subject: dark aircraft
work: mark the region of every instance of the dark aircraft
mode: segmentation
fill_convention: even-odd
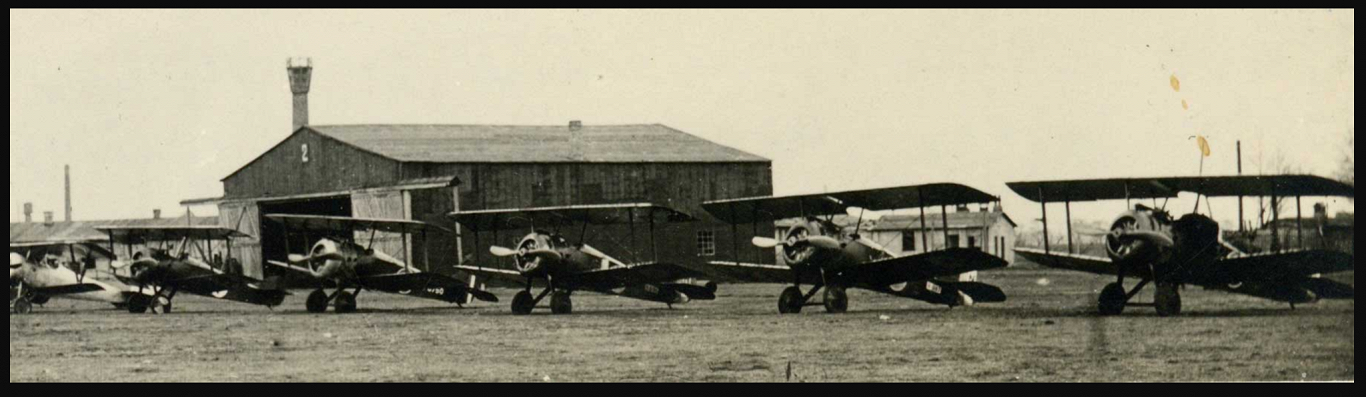
[[[787,283],[793,285],[781,293],[778,305],[780,314],[798,314],[824,289],[823,305],[829,313],[845,313],[848,309],[849,300],[846,289],[857,288],[953,307],[980,302],[987,303],[1004,302],[1007,296],[998,288],[987,284],[944,279],[966,273],[1006,267],[1008,262],[977,249],[952,247],[916,255],[898,257],[860,234],[861,218],[853,233],[847,233],[833,222],[835,216],[848,214],[851,208],[863,212],[919,208],[921,212],[921,236],[928,239],[924,208],[938,206],[947,213],[947,206],[998,201],[996,197],[966,186],[951,184],[929,185],[799,196],[725,200],[705,203],[703,207],[714,216],[733,225],[767,223],[785,219],[800,219],[805,221],[786,230],[782,241],[762,236],[753,238],[753,245],[765,249],[780,248],[787,266],[751,264],[737,262],[713,262],[709,269],[740,281]],[[802,284],[815,285],[808,293],[801,290]],[[945,227],[945,242],[949,241]]]
[[[654,228],[656,223],[695,221],[692,217],[668,208],[649,204],[611,205],[459,212],[450,214],[452,219],[473,231],[477,240],[481,233],[493,233],[496,242],[499,232],[522,229],[529,231],[515,249],[494,246],[490,250],[495,257],[512,258],[515,269],[509,269],[485,266],[476,258],[477,266],[460,266],[461,270],[480,276],[494,277],[525,285],[525,290],[518,293],[512,304],[513,314],[529,315],[546,296],[551,298],[550,308],[553,314],[571,314],[573,310],[572,294],[580,290],[667,304],[671,307],[695,301],[715,299],[716,285],[711,283],[684,282],[706,275],[675,264],[660,263],[657,259],[626,263],[586,244],[590,226],[629,225],[633,230],[637,222],[648,224],[652,251],[654,246]],[[574,243],[555,231],[561,227],[582,228],[581,240]],[[539,280],[546,288],[538,295],[533,295],[532,288]]]
[[[139,292],[128,300],[127,309],[136,314],[149,312],[167,314],[173,310],[173,299],[181,292],[222,300],[274,308],[282,304],[289,292],[266,285],[272,284],[243,275],[237,261],[231,257],[232,240],[250,237],[229,228],[186,226],[182,227],[95,227],[109,236],[111,251],[118,244],[124,245],[128,254],[127,259],[111,263],[115,276]],[[146,248],[135,251],[135,245]],[[158,243],[160,248],[153,248]]]
[[[1321,275],[1354,270],[1353,255],[1305,248],[1303,224],[1299,229],[1299,249],[1281,250],[1277,241],[1271,253],[1248,254],[1223,241],[1220,225],[1208,216],[1199,213],[1199,198],[1262,196],[1277,199],[1294,197],[1297,208],[1302,197],[1332,196],[1354,198],[1354,188],[1336,181],[1310,176],[1261,176],[1249,177],[1152,178],[1010,183],[1009,187],[1023,197],[1043,204],[1045,231],[1047,236],[1047,203],[1062,202],[1068,205],[1070,237],[1070,203],[1110,200],[1153,200],[1153,206],[1137,205],[1117,217],[1105,242],[1108,259],[1074,254],[1070,238],[1068,252],[1056,252],[1046,237],[1043,250],[1017,248],[1016,253],[1044,266],[1118,277],[1117,281],[1104,288],[1099,299],[1099,312],[1103,315],[1119,315],[1129,306],[1153,306],[1161,317],[1178,315],[1182,312],[1181,287],[1187,285],[1263,298],[1293,305],[1312,303],[1322,299],[1354,299],[1354,287],[1317,277]],[[1175,219],[1156,201],[1173,199],[1181,192],[1198,194],[1196,212]],[[1150,284],[1156,284],[1155,301],[1150,305],[1131,304],[1131,300]],[[1273,234],[1279,242],[1279,213],[1275,213],[1271,225]],[[1126,290],[1125,283],[1129,277],[1140,280],[1133,290]]]
[[[425,239],[429,230],[445,230],[438,227],[415,221],[366,219],[339,217],[295,215],[266,215],[265,219],[284,225],[286,240],[290,230],[304,230],[315,236],[327,235],[314,244],[307,255],[288,255],[288,263],[268,261],[272,265],[308,276],[319,283],[318,289],[309,296],[306,302],[306,310],[311,313],[323,313],[332,305],[337,313],[353,313],[359,308],[356,299],[362,291],[368,290],[434,300],[461,305],[467,303],[470,296],[482,301],[497,302],[496,296],[473,288],[464,282],[445,275],[425,272],[374,248],[375,234],[379,232],[400,234],[406,246],[409,235],[420,234]],[[370,232],[370,246],[363,247],[355,242],[356,232]],[[330,295],[324,290],[330,282],[337,291]],[[427,263],[431,252],[424,252],[423,259]],[[431,270],[428,262],[424,269]]]

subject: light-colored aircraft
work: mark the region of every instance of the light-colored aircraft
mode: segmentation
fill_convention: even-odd
[[[1252,296],[1295,305],[1312,303],[1322,299],[1355,299],[1353,286],[1320,278],[1318,275],[1354,270],[1354,257],[1349,254],[1305,247],[1303,225],[1298,225],[1299,249],[1287,250],[1278,246],[1266,253],[1248,254],[1225,242],[1218,223],[1199,211],[1200,197],[1272,197],[1274,202],[1291,197],[1298,208],[1302,197],[1354,197],[1354,188],[1336,181],[1310,176],[1254,176],[1241,177],[1150,178],[1009,183],[1009,187],[1021,196],[1043,206],[1045,230],[1047,236],[1047,204],[1062,202],[1070,208],[1071,203],[1126,200],[1130,206],[1137,200],[1153,200],[1152,207],[1140,204],[1129,207],[1115,220],[1105,243],[1108,258],[1076,255],[1070,239],[1066,252],[1059,252],[1046,238],[1043,250],[1017,248],[1016,253],[1044,266],[1118,277],[1117,281],[1104,288],[1099,298],[1099,312],[1103,315],[1120,315],[1129,306],[1152,306],[1162,317],[1178,315],[1182,312],[1181,288],[1186,285]],[[1175,220],[1157,200],[1169,200],[1184,192],[1198,194],[1195,212]],[[1153,304],[1129,303],[1149,284],[1157,285]],[[1279,213],[1273,204],[1272,234],[1279,241]],[[1127,290],[1125,283],[1130,276],[1140,281],[1132,290]]]
[[[717,288],[714,283],[684,281],[707,276],[679,265],[659,262],[654,247],[654,229],[657,222],[695,222],[693,217],[668,208],[651,204],[606,205],[457,212],[450,214],[451,218],[475,233],[476,247],[482,233],[491,233],[497,242],[499,232],[522,229],[529,230],[515,249],[493,246],[490,250],[495,257],[512,259],[513,269],[488,265],[476,256],[474,266],[459,266],[460,270],[477,275],[501,279],[524,285],[525,289],[517,294],[512,304],[513,314],[528,315],[548,296],[552,314],[573,314],[572,293],[586,291],[661,303],[671,307],[695,301],[714,300]],[[627,225],[633,230],[638,222],[649,228],[652,258],[627,263],[586,244],[590,226]],[[579,241],[571,243],[565,236],[553,231],[563,227],[582,229]],[[537,296],[532,290],[539,282],[545,289]]]
[[[498,302],[497,296],[472,288],[469,284],[445,275],[423,271],[386,253],[374,250],[375,235],[379,232],[400,234],[406,245],[409,235],[421,235],[425,241],[429,231],[448,231],[438,227],[415,221],[367,219],[323,216],[289,215],[267,215],[266,219],[284,226],[286,240],[291,230],[305,231],[314,236],[323,235],[328,236],[317,241],[307,255],[288,255],[288,262],[268,261],[271,265],[307,276],[320,283],[318,289],[307,298],[306,309],[312,313],[323,313],[332,305],[337,313],[352,313],[358,309],[356,298],[365,290],[404,295],[462,305],[468,302],[469,297],[488,302]],[[363,247],[355,242],[356,232],[370,232],[370,246]],[[430,271],[429,252],[424,252],[425,269]],[[329,284],[337,289],[331,295],[325,291]]]
[[[779,297],[778,307],[781,314],[798,314],[824,289],[823,306],[830,313],[845,313],[849,305],[847,289],[856,288],[953,307],[978,303],[1004,302],[1007,296],[997,287],[977,282],[963,282],[958,279],[961,274],[1006,267],[1006,261],[975,248],[946,247],[942,250],[900,257],[861,235],[862,218],[850,234],[834,223],[834,217],[849,214],[851,209],[860,213],[917,208],[921,210],[921,234],[927,248],[929,235],[925,221],[924,207],[941,207],[946,218],[948,206],[997,202],[995,196],[955,183],[796,196],[726,200],[704,203],[703,208],[719,219],[735,225],[766,223],[787,219],[805,220],[787,230],[782,241],[761,235],[752,239],[754,246],[765,249],[781,248],[785,266],[735,262],[712,262],[708,270],[720,273],[731,279],[748,282],[792,283]],[[801,290],[802,284],[815,285],[808,293]],[[950,241],[947,228],[943,228],[945,242]]]
[[[127,307],[132,314],[150,312],[165,314],[172,312],[174,298],[181,292],[215,299],[264,306],[271,309],[282,304],[289,292],[276,288],[275,283],[256,279],[243,275],[240,263],[231,256],[233,240],[250,237],[231,229],[207,226],[185,226],[181,227],[96,227],[97,231],[108,234],[111,248],[120,245],[125,246],[127,257],[122,261],[115,261],[111,266],[120,280],[144,293],[130,300]]]
[[[99,247],[97,240],[74,240],[68,241],[10,244],[10,306],[13,314],[31,314],[34,305],[45,305],[51,298],[106,303],[112,304],[117,308],[127,307],[128,303],[140,294],[137,289],[115,282],[98,281],[86,277],[86,272],[93,268],[95,257],[113,258],[112,254]]]

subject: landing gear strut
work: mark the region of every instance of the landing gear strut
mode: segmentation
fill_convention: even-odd
[[[805,306],[818,294],[825,291],[823,304],[828,313],[839,314],[847,312],[848,306],[848,296],[843,287],[828,287],[824,285],[817,285],[810,291],[803,294],[799,283],[784,290],[780,297],[778,304],[780,314],[800,314]]]
[[[551,297],[551,309],[553,314],[572,314],[573,308],[572,300],[570,297],[572,291],[560,291],[555,288],[555,284],[553,279],[549,279],[547,287],[541,294],[533,296],[531,289],[533,285],[529,278],[526,283],[526,288],[515,296],[512,303],[512,310],[513,314],[521,316],[529,315],[534,311],[535,307],[548,297]]]
[[[316,314],[325,313],[329,306],[335,306],[335,312],[339,314],[344,314],[355,313],[358,309],[357,298],[361,291],[359,287],[354,292],[348,293],[345,288],[339,288],[336,292],[330,295],[324,289],[319,289],[310,294],[306,302],[306,310],[310,313]]]

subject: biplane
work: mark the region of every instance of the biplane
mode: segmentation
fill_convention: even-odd
[[[1272,233],[1276,241],[1267,253],[1246,253],[1224,241],[1219,225],[1210,215],[1200,214],[1200,198],[1216,197],[1271,197],[1273,202],[1294,197],[1294,205],[1299,209],[1303,197],[1354,197],[1354,187],[1315,176],[1250,176],[1231,177],[1150,178],[1009,183],[1009,187],[1022,197],[1041,204],[1044,212],[1044,234],[1048,235],[1047,211],[1049,203],[1063,203],[1067,206],[1069,237],[1066,252],[1059,252],[1046,237],[1043,250],[1017,248],[1016,253],[1043,266],[1117,277],[1117,281],[1105,287],[1099,297],[1098,308],[1101,315],[1120,315],[1128,306],[1152,306],[1160,317],[1179,315],[1182,310],[1181,287],[1188,285],[1262,298],[1294,305],[1312,303],[1322,299],[1354,299],[1354,287],[1321,278],[1320,275],[1354,270],[1353,255],[1305,247],[1302,210],[1298,210],[1298,249],[1281,248],[1278,205],[1272,205]],[[1077,202],[1115,201],[1126,200],[1126,209],[1114,222],[1104,242],[1107,258],[1076,254],[1071,238],[1071,204]],[[1181,193],[1197,194],[1195,211],[1176,220],[1166,209],[1167,203]],[[1154,303],[1136,304],[1131,302],[1145,287],[1155,284]],[[1125,289],[1129,277],[1140,281],[1133,289]],[[1152,200],[1152,206],[1141,204],[1145,200]]]
[[[174,299],[181,292],[215,299],[274,308],[280,306],[289,294],[273,283],[244,276],[241,263],[231,256],[233,240],[251,237],[235,230],[208,226],[154,227],[111,227],[94,228],[109,236],[110,251],[117,251],[117,245],[125,247],[126,259],[111,263],[116,276],[142,293],[130,300],[127,307],[130,313],[138,314],[148,312],[166,314],[172,313]]]
[[[427,247],[429,231],[451,232],[445,229],[418,221],[365,219],[341,217],[296,215],[267,215],[266,219],[282,225],[285,230],[286,248],[291,230],[306,231],[311,236],[325,236],[312,245],[308,255],[288,255],[288,262],[268,261],[272,265],[304,275],[318,282],[320,286],[306,300],[306,310],[311,313],[323,313],[331,306],[338,313],[351,313],[357,310],[357,298],[363,290],[403,295],[462,305],[467,304],[470,297],[487,302],[498,302],[497,297],[449,276],[430,272],[430,253]],[[424,271],[375,248],[377,233],[391,233],[401,235],[405,252],[410,251],[409,236],[421,235],[423,242]],[[365,247],[356,242],[356,233],[369,233],[368,243]],[[329,285],[336,290],[330,294],[325,291]]]
[[[848,288],[857,288],[951,307],[983,303],[1005,302],[1006,296],[999,288],[984,283],[949,280],[962,274],[1006,267],[1007,262],[980,249],[948,247],[948,227],[944,228],[944,248],[916,255],[897,256],[859,233],[867,211],[885,211],[920,208],[921,234],[925,247],[930,247],[925,207],[941,207],[946,226],[948,206],[997,202],[998,198],[970,187],[954,184],[928,185],[810,195],[723,200],[704,203],[703,208],[715,217],[733,225],[767,223],[790,219],[800,220],[786,231],[782,240],[759,236],[753,238],[752,244],[764,250],[779,248],[786,265],[770,265],[735,262],[711,262],[709,269],[739,281],[790,284],[780,295],[778,307],[780,314],[799,314],[804,307],[821,305],[830,313],[845,313],[849,308]],[[857,209],[860,219],[851,234],[834,223],[835,217],[849,214]],[[809,303],[823,291],[823,303]],[[815,286],[810,291],[802,292],[803,284]],[[740,229],[732,227],[732,232],[738,241]]]
[[[114,258],[113,254],[99,246],[100,240],[73,240],[67,241],[10,244],[10,307],[12,312],[20,315],[31,313],[34,305],[43,305],[54,298],[107,303],[119,308],[125,307],[134,295],[139,295],[137,290],[118,283],[87,279],[87,272],[94,269],[96,257]]]
[[[496,245],[501,239],[500,233],[515,230],[527,230],[515,248],[492,246],[489,251],[495,258],[512,258],[513,269],[487,266],[476,254],[474,266],[459,266],[460,270],[476,275],[509,281],[524,286],[512,302],[512,312],[517,315],[529,315],[548,296],[552,314],[573,314],[572,294],[580,290],[665,304],[670,308],[691,302],[715,300],[717,288],[714,283],[694,281],[707,275],[680,265],[660,262],[655,237],[656,224],[688,222],[697,220],[691,216],[669,208],[652,204],[620,204],[459,212],[450,214],[451,218],[474,233],[477,247],[482,233],[491,233]],[[587,244],[595,227],[613,226],[627,226],[631,241],[627,243],[631,263],[620,260]],[[650,252],[647,259],[636,250],[636,227],[648,227]],[[579,240],[573,241],[558,231],[564,228],[580,228]],[[538,282],[545,287],[539,294],[532,294]]]

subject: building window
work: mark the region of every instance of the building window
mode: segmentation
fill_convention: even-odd
[[[917,252],[917,243],[914,232],[908,232],[903,232],[902,239],[902,252]]]
[[[972,248],[973,249],[978,248],[978,244],[977,239],[975,236],[969,236],[968,239],[968,248]]]
[[[961,240],[960,236],[952,235],[948,237],[946,248],[959,248],[960,246]]]
[[[699,231],[697,239],[698,255],[702,257],[712,257],[716,255],[716,237],[715,232],[709,231]]]

